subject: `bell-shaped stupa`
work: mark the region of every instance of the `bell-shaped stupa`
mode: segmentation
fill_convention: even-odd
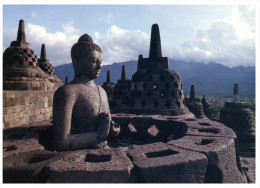
[[[26,42],[26,38],[24,25],[24,21],[20,19],[18,30],[17,37],[16,41],[11,42],[10,47],[5,50],[3,56],[3,89],[6,90],[54,90],[55,88],[53,83],[48,80],[48,75],[44,72],[43,72],[39,66],[36,53],[32,49],[30,43]]]
[[[151,34],[150,47],[149,58],[145,58],[141,55],[139,55],[137,72],[132,76],[131,85],[128,98],[130,103],[130,113],[143,114],[152,114],[175,115],[180,115],[191,114],[187,108],[184,103],[184,96],[181,78],[178,72],[174,70],[169,69],[169,62],[167,57],[162,57],[161,45],[159,28],[158,24],[154,24],[151,30]]]

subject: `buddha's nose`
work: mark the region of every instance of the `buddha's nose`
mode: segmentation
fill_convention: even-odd
[[[96,68],[99,69],[101,69],[101,64],[99,63],[98,62]]]

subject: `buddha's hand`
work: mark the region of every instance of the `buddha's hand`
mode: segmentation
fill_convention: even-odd
[[[100,113],[99,115],[99,119],[97,128],[98,134],[98,138],[101,140],[105,140],[107,137],[109,133],[110,127],[110,122],[109,115],[104,113]]]
[[[120,129],[120,125],[119,124],[114,122],[115,121],[111,121],[111,125],[110,130],[109,137],[117,137],[119,135]]]

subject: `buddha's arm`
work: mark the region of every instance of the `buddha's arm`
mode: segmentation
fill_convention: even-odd
[[[54,139],[55,149],[58,151],[74,150],[83,149],[91,145],[94,145],[100,142],[100,136],[98,131],[94,132],[83,133],[77,134],[70,134],[71,126],[72,112],[76,99],[75,93],[73,91],[69,91],[64,88],[59,88],[55,94],[54,97],[53,119],[54,129]]]

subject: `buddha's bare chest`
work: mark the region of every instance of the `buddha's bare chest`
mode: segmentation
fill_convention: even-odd
[[[81,88],[81,91],[80,89],[79,94],[74,106],[73,110],[73,114],[79,114],[76,116],[81,116],[85,117],[98,115],[100,113],[102,100],[101,98],[98,90],[97,87],[91,88],[87,87],[85,88]]]

